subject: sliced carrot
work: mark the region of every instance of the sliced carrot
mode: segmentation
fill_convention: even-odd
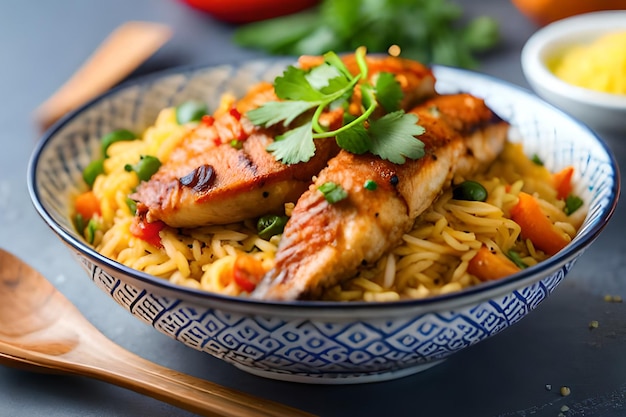
[[[568,166],[560,171],[553,174],[553,181],[554,187],[557,192],[557,197],[560,199],[564,199],[568,197],[571,193],[573,189],[572,179],[574,171],[574,169],[572,166]]]
[[[538,201],[531,195],[520,191],[519,196],[519,201],[511,210],[511,219],[521,227],[521,233],[522,237],[531,241],[535,247],[543,251],[549,255],[553,255],[567,245],[569,241],[563,234],[558,231],[550,219],[542,212]]]
[[[100,203],[93,191],[88,191],[78,195],[75,201],[75,208],[76,212],[82,216],[86,220],[93,218],[96,214],[100,215],[101,213]]]
[[[512,261],[489,250],[486,246],[482,246],[474,257],[469,262],[467,271],[482,281],[497,280],[520,271],[520,268],[515,265]]]

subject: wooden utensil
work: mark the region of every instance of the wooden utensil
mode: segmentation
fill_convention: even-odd
[[[84,375],[127,388],[199,414],[209,416],[253,416],[296,417],[313,415],[288,406],[260,398],[166,368],[146,360],[128,351],[111,341],[87,321],[79,311],[37,271],[15,256],[0,248],[0,364],[8,365],[34,371]]]
[[[136,21],[130,21],[121,25],[113,31],[70,79],[64,84],[48,99],[36,109],[35,116],[36,122],[43,131],[65,114],[110,88],[123,79],[161,47],[172,36],[172,31],[168,26],[159,23]]]

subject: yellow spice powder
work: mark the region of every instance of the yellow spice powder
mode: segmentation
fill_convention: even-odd
[[[553,71],[557,77],[573,85],[602,92],[626,95],[626,31],[606,34],[588,44],[576,46],[566,51],[562,58],[553,66]]]

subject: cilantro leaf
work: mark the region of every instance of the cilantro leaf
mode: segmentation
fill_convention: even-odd
[[[326,63],[315,67],[308,72],[305,77],[309,84],[314,88],[318,90],[323,94],[326,95],[334,93],[339,90],[346,88],[350,80],[340,73],[338,69]]]
[[[318,102],[324,98],[324,94],[312,87],[306,79],[306,71],[289,65],[282,76],[278,76],[275,80],[274,85],[276,95],[281,99],[286,100],[300,100],[314,102]]]
[[[275,138],[275,141],[268,145],[266,149],[273,154],[276,159],[284,163],[291,163],[306,162],[315,154],[315,145],[313,141],[312,130],[312,120],[302,125],[286,132],[286,133]]]
[[[370,138],[368,132],[363,123],[356,124],[350,129],[337,133],[336,140],[337,144],[343,149],[355,154],[362,154],[370,150]]]
[[[383,108],[388,112],[396,111],[400,109],[400,103],[403,97],[403,93],[400,85],[393,74],[385,72],[378,74],[375,87],[377,98]]]
[[[344,75],[346,79],[351,80],[354,78],[350,71],[348,69],[343,62],[335,52],[330,51],[324,54],[324,59],[327,64],[334,67]]]
[[[257,108],[251,110],[246,113],[246,115],[251,122],[258,126],[270,127],[282,121],[284,126],[288,126],[292,121],[305,112],[317,105],[318,104],[305,101],[270,101]]]
[[[424,156],[424,144],[414,137],[423,133],[424,129],[417,125],[417,116],[407,114],[402,110],[396,110],[381,117],[374,111],[382,106],[385,111],[398,108],[404,94],[393,74],[379,72],[375,87],[366,79],[369,70],[365,56],[365,47],[356,49],[355,58],[360,73],[353,76],[335,53],[331,52],[324,55],[324,63],[307,71],[290,66],[274,82],[275,93],[282,101],[266,103],[256,109],[247,112],[247,116],[255,125],[268,127],[281,123],[289,129],[266,148],[279,161],[289,165],[308,161],[315,153],[315,139],[334,138],[341,148],[356,154],[370,152],[394,163],[403,164],[407,159],[416,159]],[[329,130],[319,122],[323,111],[336,106],[348,107],[358,82],[361,95],[361,107],[358,116],[345,113],[342,125],[334,130]],[[304,113],[314,109],[311,118],[299,126],[291,126]]]
[[[423,133],[425,129],[417,124],[418,119],[417,115],[404,113],[403,111],[397,111],[385,115],[379,119],[370,122],[368,131],[371,139],[370,151],[381,158],[397,164],[403,164],[407,158],[412,159],[420,159],[424,154],[424,143],[414,137]]]

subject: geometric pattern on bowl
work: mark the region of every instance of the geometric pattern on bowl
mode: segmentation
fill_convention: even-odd
[[[190,288],[181,288],[164,280],[135,271],[99,255],[75,233],[70,221],[69,195],[80,187],[82,171],[99,147],[99,138],[118,127],[140,132],[152,124],[161,109],[189,99],[205,100],[213,109],[225,91],[241,96],[249,85],[259,80],[273,80],[291,60],[260,60],[242,64],[171,71],[122,86],[93,101],[64,120],[46,134],[33,154],[28,173],[28,186],[34,206],[44,220],[68,247],[98,287],[134,316],[163,333],[194,349],[208,353],[248,372],[271,378],[302,382],[333,384],[378,381],[400,377],[428,368],[449,356],[496,334],[522,319],[545,299],[563,279],[578,258],[604,228],[617,203],[620,185],[619,171],[610,150],[587,128],[525,90],[484,75],[447,67],[434,67],[438,90],[443,93],[465,91],[484,98],[489,106],[515,127],[510,140],[522,140],[528,154],[537,154],[553,171],[572,164],[576,170],[576,193],[582,197],[589,213],[577,237],[563,251],[536,267],[529,268],[514,276],[427,300],[414,300],[391,303],[266,302],[206,293]]]
[[[305,319],[286,319],[229,312],[155,294],[126,283],[110,275],[83,256],[77,257],[97,286],[107,293],[119,304],[137,318],[190,347],[210,354],[249,372],[276,379],[314,383],[348,383],[384,380],[417,372],[462,349],[498,333],[521,319],[543,301],[559,284],[575,261],[570,262],[548,277],[505,295],[454,310],[393,319],[383,318],[343,322]]]

